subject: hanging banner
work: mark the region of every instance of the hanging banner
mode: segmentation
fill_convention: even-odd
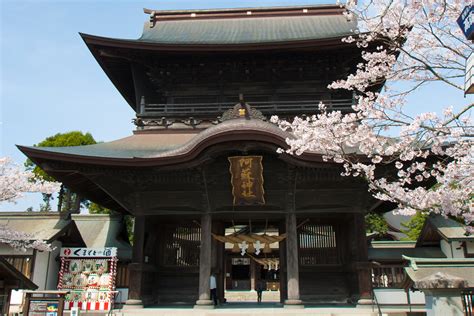
[[[233,205],[261,205],[265,204],[263,182],[264,182],[263,173],[262,156],[235,156],[233,157],[228,157],[230,164],[231,182],[232,186],[233,200]]]
[[[113,247],[108,247],[104,248],[61,248],[61,251],[60,256],[63,257],[86,257],[90,258],[97,257],[116,257],[117,255],[117,248]]]

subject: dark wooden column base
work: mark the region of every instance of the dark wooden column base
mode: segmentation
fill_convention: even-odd
[[[147,281],[150,277],[150,274],[154,272],[154,268],[152,265],[144,263],[130,263],[128,267],[129,271],[130,284],[129,291],[129,298],[126,302],[126,305],[130,305],[129,309],[130,308],[138,308],[143,307],[145,298],[143,296]],[[144,303],[150,303],[149,299],[148,297],[148,302]]]
[[[140,309],[144,308],[144,306],[142,300],[131,299],[127,300],[126,299],[125,305],[121,308],[125,310],[130,309]]]
[[[297,309],[303,309],[304,307],[303,302],[300,300],[285,300],[284,304],[284,308]]]
[[[296,216],[293,212],[287,215],[286,226],[286,231],[287,235],[286,242],[286,250],[287,286],[287,294],[288,298],[285,302],[285,307],[286,304],[291,305],[296,305],[301,304],[300,298],[299,281],[299,269],[298,246],[296,222]]]
[[[214,304],[212,300],[197,300],[195,306],[194,304],[194,309],[213,309],[215,308]]]
[[[355,270],[357,271],[359,287],[359,293],[360,297],[357,305],[369,305],[373,303],[372,300],[371,274],[371,268],[369,262],[355,262]]]
[[[207,213],[202,215],[201,222],[201,244],[200,251],[199,274],[199,298],[193,308],[214,308],[213,302],[210,298],[210,286],[211,264],[211,257],[212,239],[211,241],[212,226],[211,215]]]

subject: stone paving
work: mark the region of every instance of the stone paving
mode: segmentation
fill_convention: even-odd
[[[291,315],[297,316],[301,315],[310,316],[379,316],[376,307],[370,306],[348,307],[306,307],[302,309],[292,309],[284,308],[280,303],[260,303],[262,304],[244,302],[232,303],[223,304],[214,309],[195,309],[191,306],[161,307],[153,307],[141,309],[133,309],[115,310],[108,314],[105,313],[81,312],[81,315],[102,316],[110,315],[119,316],[215,316],[287,316]],[[382,316],[403,316],[407,315],[406,309],[396,308],[384,308]],[[424,309],[418,309],[414,308],[412,312],[420,312]],[[69,313],[64,314],[69,316]]]

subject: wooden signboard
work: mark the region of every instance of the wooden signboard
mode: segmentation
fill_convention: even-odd
[[[32,316],[63,316],[63,309],[65,298],[69,291],[48,291],[23,291],[26,297],[26,301],[24,307],[23,315]]]
[[[264,182],[263,173],[262,156],[235,156],[233,157],[228,157],[230,164],[230,168],[233,198],[233,205],[261,205],[265,204],[263,182]]]

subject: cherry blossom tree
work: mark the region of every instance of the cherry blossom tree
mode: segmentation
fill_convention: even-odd
[[[40,192],[48,194],[52,194],[59,190],[59,184],[45,181],[33,181],[34,177],[33,173],[24,170],[20,167],[12,162],[10,158],[4,157],[0,157],[0,203],[5,202],[13,202],[22,197],[25,192]],[[10,245],[15,248],[24,250],[28,248],[32,248],[40,250],[51,250],[50,245],[41,240],[35,240],[34,236],[32,236],[23,232],[13,230],[5,225],[0,225],[0,243],[5,243]]]
[[[361,50],[361,61],[354,73],[329,85],[329,89],[346,89],[354,92],[357,103],[353,106],[354,112],[328,111],[324,104],[320,104],[319,113],[309,117],[297,117],[292,121],[282,120],[274,116],[272,122],[277,123],[282,129],[290,131],[294,137],[287,139],[287,153],[299,155],[306,151],[321,153],[325,160],[342,164],[345,176],[362,176],[368,181],[369,189],[377,199],[396,203],[401,214],[410,215],[420,211],[437,213],[464,219],[468,233],[474,232],[474,167],[473,128],[471,118],[473,101],[446,107],[441,113],[428,112],[410,116],[408,97],[429,84],[443,85],[446,92],[463,94],[463,88],[466,60],[473,51],[471,43],[465,39],[455,20],[469,1],[428,0],[424,1],[373,0],[357,4],[352,2],[346,4],[348,19],[358,19],[358,29],[354,36],[347,37],[343,41],[356,44]]]
[[[53,194],[59,190],[59,184],[53,182],[37,180],[33,173],[25,170],[13,163],[11,159],[7,157],[0,157],[0,202],[13,202],[22,197],[25,192],[39,192],[47,194]]]

